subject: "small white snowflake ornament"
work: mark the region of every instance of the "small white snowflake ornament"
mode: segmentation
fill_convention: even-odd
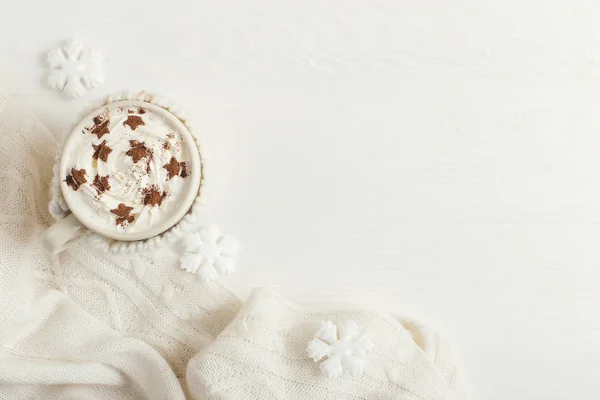
[[[82,42],[76,40],[72,40],[49,51],[47,58],[47,62],[49,67],[48,80],[48,84],[50,88],[62,91],[70,98],[76,98],[80,97],[88,90],[99,86],[104,83],[104,77],[101,66],[102,56],[100,50],[95,50],[85,46]]]
[[[345,370],[349,372],[351,376],[356,377],[360,376],[364,371],[364,358],[373,346],[372,342],[359,332],[357,325],[354,321],[344,321],[337,325],[329,321],[322,321],[319,329],[315,335],[315,338],[310,341],[307,347],[307,355],[316,362],[320,362],[319,366],[322,373],[329,378],[336,378],[341,376]]]
[[[183,240],[184,251],[181,257],[181,268],[188,272],[196,274],[204,281],[212,280],[216,278],[220,275],[229,275],[236,271],[235,258],[238,251],[238,246],[237,242],[233,237],[226,235],[222,235],[216,227],[202,229],[198,232],[190,235]]]

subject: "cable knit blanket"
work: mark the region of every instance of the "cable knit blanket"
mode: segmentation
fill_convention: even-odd
[[[326,313],[304,311],[288,304],[276,295],[257,288],[245,303],[218,284],[200,282],[197,277],[182,270],[176,255],[164,250],[139,254],[113,254],[100,252],[83,244],[76,245],[57,256],[51,256],[41,248],[39,236],[53,221],[48,211],[49,189],[56,146],[54,138],[35,117],[0,96],[0,399],[366,399],[396,399],[445,400],[466,398],[454,360],[447,346],[436,333],[413,320],[355,311]]]

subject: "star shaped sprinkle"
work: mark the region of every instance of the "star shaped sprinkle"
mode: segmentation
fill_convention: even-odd
[[[104,176],[96,175],[92,184],[92,185],[96,190],[99,196],[100,195],[109,190],[110,190],[111,187],[109,183],[109,177],[108,175]]]
[[[109,211],[117,216],[116,221],[116,225],[124,226],[134,221],[135,220],[134,216],[130,215],[130,213],[133,209],[133,207],[127,207],[124,203],[120,203],[117,208],[111,210]]]
[[[78,170],[74,168],[71,169],[71,174],[67,175],[65,181],[73,190],[77,191],[81,185],[87,182],[86,176],[86,170],[82,169]]]
[[[141,125],[145,125],[144,121],[143,121],[142,117],[134,115],[129,115],[126,121],[123,122],[124,127],[125,125],[129,126],[132,130],[136,130],[137,127]]]
[[[143,197],[142,201],[144,205],[155,206],[161,206],[162,202],[167,195],[166,191],[161,192],[157,185],[153,185],[147,188],[142,191]]]
[[[91,158],[98,160],[99,159],[105,162],[107,162],[109,154],[113,151],[107,144],[106,146],[106,140],[103,141],[103,142],[98,145],[92,144],[93,150],[94,148],[94,153]]]
[[[138,141],[134,140],[130,140],[130,149],[125,154],[132,157],[134,164],[144,158],[150,158],[152,155],[152,151],[146,147],[145,143]]]

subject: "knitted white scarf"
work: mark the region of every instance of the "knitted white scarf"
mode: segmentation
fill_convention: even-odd
[[[178,267],[178,259],[168,251],[121,254],[103,253],[85,244],[76,245],[58,256],[50,256],[40,246],[39,235],[53,221],[47,210],[53,160],[57,149],[55,139],[35,118],[0,96],[0,399],[261,399],[409,399],[434,400],[466,398],[458,378],[456,364],[445,344],[436,333],[411,320],[360,312],[323,313],[302,311],[286,303],[276,295],[256,289],[245,304],[219,285],[202,283]],[[353,356],[347,356],[345,345],[355,346]],[[322,372],[340,376],[329,379]],[[363,332],[359,337],[354,324]]]

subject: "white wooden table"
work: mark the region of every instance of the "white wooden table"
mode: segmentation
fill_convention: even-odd
[[[462,353],[466,369],[481,398],[504,400],[592,399],[600,392],[600,272],[600,3],[592,1],[529,0],[389,1],[254,1],[206,1],[108,0],[96,3],[68,0],[30,3],[2,0],[0,10],[0,90],[27,104],[56,135],[69,128],[86,102],[122,89],[148,89],[178,101],[192,116],[213,158],[210,218],[244,244],[239,273],[224,282],[243,297],[254,286],[267,286],[300,305],[324,307],[359,307],[415,316],[442,328]],[[44,87],[43,53],[70,36],[78,38],[106,53],[107,84],[78,101],[66,101]]]

